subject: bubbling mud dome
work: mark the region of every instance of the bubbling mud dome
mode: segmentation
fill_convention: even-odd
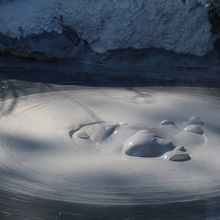
[[[2,114],[0,121],[0,188],[8,191],[17,192],[50,199],[80,203],[107,204],[149,204],[204,199],[220,195],[220,168],[219,164],[220,146],[220,102],[216,96],[191,94],[178,91],[162,91],[156,88],[112,89],[95,89],[83,87],[77,90],[53,92],[26,96],[19,98],[15,109],[7,114]],[[1,103],[8,106],[10,100]]]

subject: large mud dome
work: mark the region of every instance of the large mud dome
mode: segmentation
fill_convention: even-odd
[[[62,201],[91,204],[150,204],[187,201],[210,198],[220,196],[220,169],[219,165],[220,143],[220,102],[217,96],[186,93],[175,90],[161,90],[156,88],[110,89],[99,88],[95,90],[89,88],[78,89],[25,96],[18,99],[16,106],[11,113],[2,112],[0,120],[0,173],[1,179],[0,188],[10,192],[17,192],[38,197]],[[10,105],[10,100],[1,103],[5,106]]]

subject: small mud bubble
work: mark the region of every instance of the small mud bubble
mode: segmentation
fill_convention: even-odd
[[[161,128],[163,126],[176,126],[174,122],[170,120],[164,120],[160,122],[160,123]]]
[[[193,116],[188,119],[188,124],[197,125],[201,125],[205,123],[197,116]]]
[[[163,155],[163,158],[171,161],[187,161],[191,159],[190,155],[188,153],[180,151],[174,150],[175,151],[168,152]]]
[[[186,152],[186,150],[184,146],[180,146],[175,149],[182,152]]]
[[[88,134],[86,133],[87,132],[81,131],[77,133],[77,137],[83,139],[89,139],[90,138]]]
[[[189,125],[185,127],[184,130],[186,132],[188,132],[198,134],[203,134],[203,131],[201,127],[197,125]]]
[[[128,125],[129,124],[125,121],[122,121],[118,123],[120,127],[124,127]]]

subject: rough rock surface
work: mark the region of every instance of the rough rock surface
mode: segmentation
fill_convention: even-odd
[[[173,1],[161,0],[115,0],[111,1],[107,0],[84,0],[80,1],[76,0],[40,0],[36,1],[30,0],[21,0],[19,1],[7,1],[0,5],[0,34],[14,39],[19,38],[24,39],[21,43],[21,49],[27,47],[25,43],[28,37],[49,33],[56,33],[61,36],[64,31],[64,27],[68,27],[76,32],[79,38],[87,42],[95,52],[104,53],[109,50],[135,48],[136,49],[157,48],[161,48],[179,53],[199,55],[204,55],[213,48],[212,36],[210,31],[211,27],[208,17],[208,11],[200,1],[194,0],[177,0]],[[33,43],[28,48],[33,52],[41,50],[47,50],[46,44],[48,44],[48,54],[50,54],[54,43],[44,42],[37,45],[37,49],[32,47]],[[74,52],[69,52],[70,48],[68,40],[64,39],[64,45],[62,45],[62,39],[52,38],[63,50],[71,54],[70,57],[76,56]],[[5,47],[3,43],[0,40],[0,47]],[[45,35],[45,42],[49,38]],[[12,49],[14,45],[9,43]]]

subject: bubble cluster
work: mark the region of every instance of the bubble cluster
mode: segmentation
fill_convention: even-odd
[[[203,144],[204,140],[203,134],[204,132],[201,127],[204,123],[197,116],[193,116],[186,120],[187,125],[181,129],[176,123],[171,120],[162,120],[159,124],[158,128],[145,129],[131,128],[127,122],[102,122],[85,125],[73,133],[72,137],[73,141],[83,148],[86,149],[89,145],[91,150],[92,150],[98,147],[103,151],[108,148],[116,149],[124,155],[128,157],[143,158],[155,158],[164,159],[172,161],[186,161],[191,159],[191,158],[186,148],[196,146]],[[166,132],[168,128],[170,132]],[[158,133],[163,135],[161,137]]]

